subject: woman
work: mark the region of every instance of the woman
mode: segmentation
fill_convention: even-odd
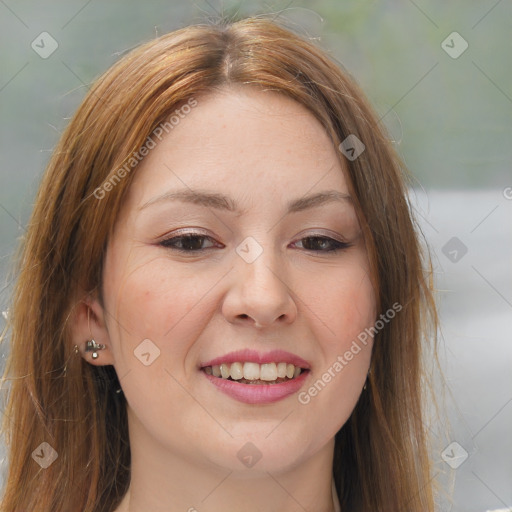
[[[42,181],[24,242],[10,317],[11,349],[5,376],[11,389],[3,421],[11,456],[1,511],[219,511],[433,511],[434,501],[422,408],[424,323],[436,321],[430,288],[423,275],[419,246],[407,202],[402,167],[375,114],[354,82],[317,47],[268,19],[250,18],[234,23],[188,27],[163,36],[132,51],[97,80],[63,134]]]

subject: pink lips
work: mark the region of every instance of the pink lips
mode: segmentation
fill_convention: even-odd
[[[265,404],[275,402],[285,398],[295,393],[300,389],[311,372],[307,371],[301,373],[299,376],[291,380],[276,384],[261,385],[257,384],[245,384],[217,377],[201,372],[207,379],[221,391],[233,398],[239,401],[250,404]]]
[[[309,377],[310,371],[304,371],[297,377],[284,382],[273,384],[246,384],[217,377],[201,372],[207,379],[221,391],[227,395],[241,402],[249,404],[266,404],[275,402],[285,398],[297,392],[303,385],[305,380]],[[240,350],[225,355],[206,362],[201,364],[201,368],[209,366],[219,365],[225,363],[229,364],[235,362],[253,362],[261,364],[276,362],[274,363],[284,362],[292,364],[305,370],[310,370],[310,365],[305,360],[295,355],[285,351],[276,350],[262,354],[252,350]]]
[[[260,364],[285,362],[304,369],[310,369],[309,363],[300,357],[288,352],[280,350],[276,350],[264,353],[263,354],[253,350],[246,349],[232,352],[200,364],[201,368],[217,365],[224,363],[230,364],[236,362],[252,362]]]

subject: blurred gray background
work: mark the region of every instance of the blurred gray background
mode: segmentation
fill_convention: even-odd
[[[440,511],[477,512],[512,507],[512,278],[512,4],[509,0],[455,1],[395,0],[379,1],[353,0],[279,1],[151,0],[145,3],[132,0],[53,0],[41,3],[30,0],[0,0],[0,142],[2,159],[0,169],[0,309],[7,311],[11,284],[7,276],[14,249],[28,219],[37,186],[58,137],[94,79],[118,59],[120,53],[165,32],[221,14],[240,16],[272,12],[296,26],[298,32],[315,39],[353,75],[373,103],[415,179],[411,195],[416,214],[433,255],[442,327],[441,363],[450,394],[446,400],[446,423],[452,426],[447,438],[435,431],[440,449],[434,452],[436,470],[456,480],[452,501],[444,499]],[[1,346],[1,358],[5,358],[8,346]],[[0,316],[0,330],[6,321]]]

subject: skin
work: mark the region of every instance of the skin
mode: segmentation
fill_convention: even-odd
[[[150,153],[139,166],[108,245],[104,271],[104,309],[98,300],[85,301],[77,311],[75,340],[83,350],[90,336],[107,346],[94,361],[89,353],[81,353],[91,365],[114,365],[127,400],[132,466],[131,487],[116,512],[160,512],[172,510],[211,512],[231,510],[282,512],[302,511],[329,512],[334,510],[331,488],[334,435],[348,419],[362,391],[370,363],[372,340],[306,405],[299,403],[297,393],[273,404],[251,405],[239,402],[218,391],[199,370],[200,363],[238,349],[250,348],[263,352],[279,348],[297,354],[311,364],[311,372],[301,391],[306,390],[346,352],[361,331],[375,323],[375,294],[370,281],[368,259],[358,220],[350,200],[330,202],[301,212],[284,214],[288,201],[329,189],[349,194],[337,150],[320,124],[303,106],[277,93],[238,86],[197,98],[198,104]],[[175,200],[159,201],[141,210],[141,206],[168,190],[199,189],[222,193],[239,203],[242,214]],[[212,238],[198,239],[193,246],[207,249],[185,255],[158,243],[175,235],[180,227]],[[255,238],[264,252],[250,264],[234,250],[248,236]],[[146,367],[133,353],[145,338],[160,349],[159,357]],[[249,441],[261,452],[261,459],[251,468],[244,466],[236,454]],[[305,236],[328,236],[353,245],[343,250],[326,252],[333,245],[310,244]]]

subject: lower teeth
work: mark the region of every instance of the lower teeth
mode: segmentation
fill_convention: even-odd
[[[273,381],[255,380],[248,380],[244,378],[237,380],[233,379],[230,377],[226,380],[231,380],[237,382],[245,384],[256,385],[275,384],[288,381],[288,380],[292,380],[287,377],[283,378],[277,378],[277,379]]]

